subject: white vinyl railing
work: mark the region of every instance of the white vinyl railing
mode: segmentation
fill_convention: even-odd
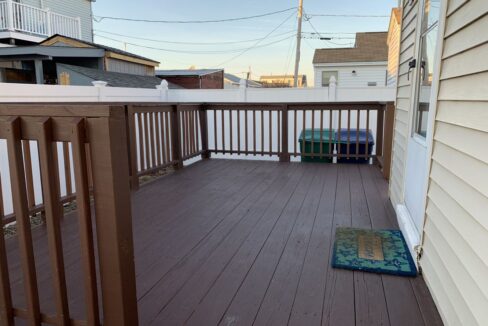
[[[48,9],[43,9],[28,5],[7,0],[9,1],[0,1],[0,30],[17,31],[34,35],[50,37],[55,34],[63,35],[76,38],[81,38],[81,28],[80,19],[75,17],[71,17],[52,12]]]

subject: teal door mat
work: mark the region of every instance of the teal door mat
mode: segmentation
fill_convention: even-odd
[[[417,270],[401,231],[397,230],[373,230],[341,227],[336,229],[334,248],[332,260],[332,267],[336,268],[388,274],[404,276],[417,276]]]

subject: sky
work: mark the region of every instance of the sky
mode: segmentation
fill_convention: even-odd
[[[106,19],[94,23],[95,42],[104,44],[138,54],[161,62],[159,69],[186,69],[192,66],[198,69],[205,68],[224,68],[226,72],[234,74],[242,78],[250,70],[252,79],[258,79],[262,75],[270,75],[293,74],[296,42],[297,15],[295,9],[277,14],[248,20],[219,23],[195,24],[173,24],[121,21]],[[298,6],[298,0],[140,0],[136,1],[120,0],[100,0],[93,3],[94,16],[98,19],[105,16],[153,20],[213,20],[249,16],[289,9]],[[353,46],[355,32],[384,31],[388,29],[389,17],[378,17],[370,18],[313,16],[303,21],[303,36],[301,49],[300,74],[306,74],[310,84],[313,77],[313,53],[316,48],[341,47]],[[392,8],[397,4],[397,0],[303,0],[305,15],[331,14],[389,16]],[[331,41],[318,40],[312,33],[319,31],[322,36],[333,37]],[[179,44],[182,43],[217,43],[213,44]],[[221,42],[241,42],[230,44]]]

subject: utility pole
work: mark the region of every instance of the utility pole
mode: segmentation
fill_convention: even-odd
[[[299,70],[300,54],[302,31],[302,27],[303,5],[303,0],[299,0],[298,15],[298,25],[297,32],[296,53],[295,69],[294,76],[294,88],[298,87],[298,76]]]

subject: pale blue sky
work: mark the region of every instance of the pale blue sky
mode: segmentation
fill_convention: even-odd
[[[293,70],[295,49],[295,38],[292,33],[296,28],[296,14],[290,11],[271,16],[243,21],[206,24],[171,24],[149,23],[106,20],[94,24],[96,42],[124,49],[160,61],[162,69],[172,69],[187,68],[192,65],[198,68],[213,68],[218,66],[241,77],[251,67],[253,78],[266,74],[291,74]],[[93,4],[94,15],[157,20],[207,20],[248,16],[285,9],[297,6],[299,0],[178,0],[140,0],[136,1],[120,0],[99,0]],[[304,0],[304,9],[307,14],[338,14],[389,15],[392,7],[397,4],[397,0]],[[389,18],[312,17],[311,22],[319,32],[342,32],[347,33],[367,31],[387,31]],[[181,42],[220,42],[237,41],[262,38],[284,22],[269,38],[261,41],[260,45],[278,42],[272,45],[250,50],[232,61],[228,61],[244,49],[252,47],[257,41],[237,44],[197,45],[183,45],[128,38],[103,32],[107,32],[145,38]],[[306,73],[310,83],[313,77],[312,57],[315,48],[338,46],[324,41],[312,39],[303,39],[302,44],[301,73]],[[136,44],[176,51],[236,51],[232,53],[177,53],[143,48],[117,41],[107,39],[100,36]],[[354,39],[335,39],[331,41],[340,44],[354,43]],[[304,20],[303,32],[313,32],[312,26]],[[351,38],[353,34],[338,34],[334,37]]]

